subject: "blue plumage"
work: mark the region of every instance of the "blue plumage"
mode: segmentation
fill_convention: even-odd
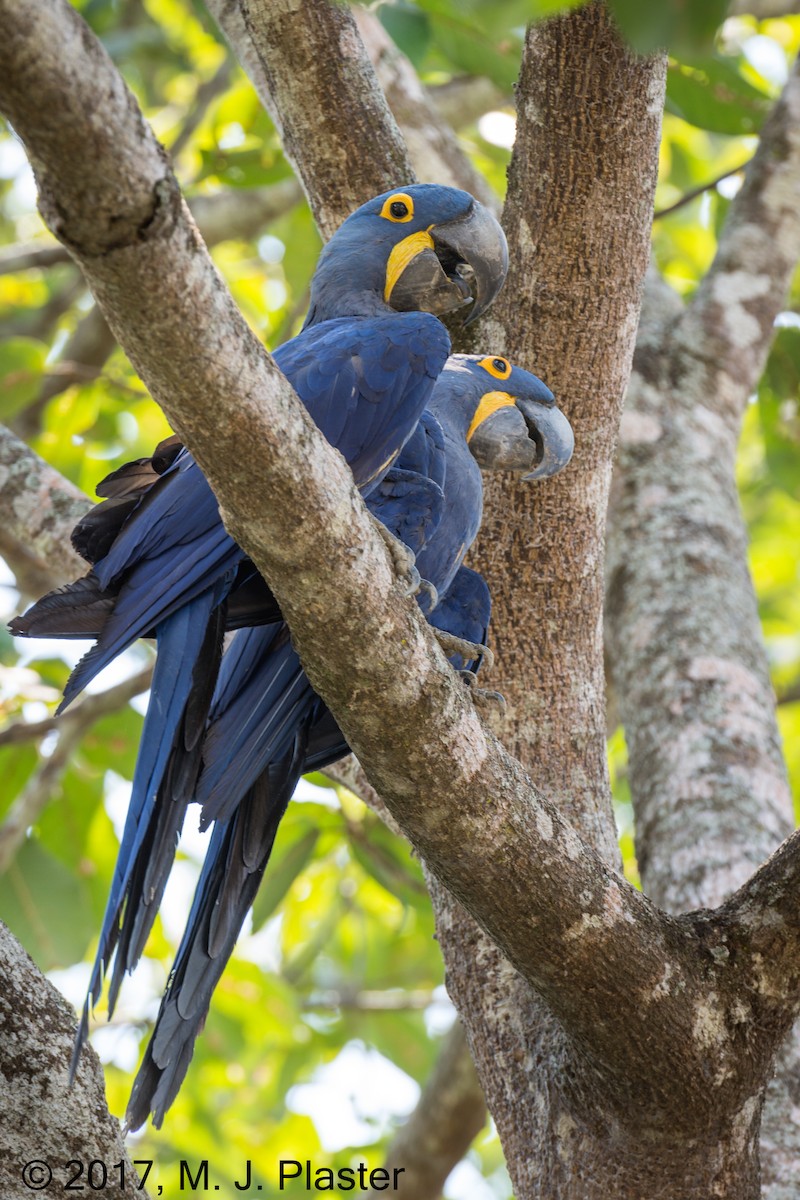
[[[159,904],[188,802],[203,801],[206,819],[216,819],[211,851],[189,923],[202,940],[190,939],[172,982],[177,1014],[191,1021],[191,1034],[178,1051],[170,1044],[175,1017],[166,1011],[153,1043],[160,1059],[167,1055],[169,1072],[136,1095],[161,1112],[179,1084],[191,1053],[198,1012],[205,1013],[213,982],[204,976],[207,957],[224,964],[267,859],[277,825],[314,733],[317,759],[338,745],[336,731],[326,737],[325,710],[303,675],[270,592],[220,523],[216,500],[191,455],[169,438],[152,459],[125,466],[106,480],[102,493],[109,498],[76,527],[75,545],[93,565],[88,576],[42,600],[11,627],[22,636],[97,636],[97,643],[76,668],[65,692],[66,705],[102,667],[139,636],[156,635],[159,655],[129,811],[90,987],[90,1001],[97,998],[102,972],[118,944],[110,993],[113,1008],[123,971],[137,960]],[[352,215],[325,249],[312,282],[310,312],[301,334],[275,352],[276,360],[325,436],[344,454],[362,491],[400,536],[423,552],[442,520],[445,449],[441,431],[432,416],[414,433],[450,350],[447,333],[434,314],[471,304],[470,319],[484,310],[501,284],[507,260],[500,226],[470,197],[456,189],[422,185],[377,198]],[[217,677],[225,626],[240,629]],[[413,255],[393,256],[395,246],[415,237]],[[411,437],[405,467],[397,458]],[[471,267],[472,296],[465,282],[465,266]]]
[[[203,806],[202,820],[215,826],[173,973],[133,1091],[127,1121],[135,1129],[152,1110],[158,1124],[180,1086],[212,995],[264,873],[280,819],[303,770],[323,768],[348,751],[347,743],[307,680],[283,626],[274,625],[237,632],[223,658],[203,750],[203,762],[194,797]],[[480,433],[470,431],[485,393],[496,394],[496,379],[474,358],[454,358],[438,379],[429,407],[396,462],[367,502],[372,511],[415,550],[425,576],[442,592],[430,620],[436,628],[479,645],[485,644],[491,605],[488,588],[481,577],[461,564],[479,526],[482,506],[481,473],[466,438],[476,441],[486,466],[528,466],[536,444],[513,395],[507,396],[514,436],[504,427],[502,440],[494,445],[488,431],[497,418],[493,410],[480,423]],[[552,399],[536,378],[514,368],[513,385],[524,403],[533,393],[550,405]],[[245,829],[268,830],[248,858],[243,851]],[[456,668],[478,670],[480,659],[451,655]]]

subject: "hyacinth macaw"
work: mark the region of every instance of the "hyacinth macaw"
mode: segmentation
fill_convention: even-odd
[[[434,314],[466,309],[465,324],[484,312],[504,282],[508,253],[502,229],[488,211],[463,190],[436,185],[416,185],[376,197],[350,216],[323,249],[311,285],[309,312],[302,332],[276,350],[273,357],[328,440],[343,453],[364,496],[377,487],[418,422],[449,352],[449,336]],[[78,525],[77,548],[94,566],[87,576],[46,596],[9,626],[17,636],[97,637],[96,644],[81,662],[67,684],[60,712],[106,664],[139,637],[158,629],[159,642],[183,643],[183,660],[195,662],[198,639],[212,627],[207,618],[253,574],[242,552],[222,528],[216,500],[193,459],[179,444],[165,447],[166,467],[157,486],[136,497],[127,486],[120,513],[102,515],[99,530]],[[165,621],[194,605],[191,635]],[[112,536],[103,538],[111,516]],[[135,509],[136,520],[123,522]]]
[[[301,333],[276,351],[274,358],[329,441],[343,453],[364,496],[377,490],[420,419],[449,352],[449,336],[436,315],[464,309],[466,321],[475,320],[489,305],[505,279],[508,247],[496,219],[466,192],[436,185],[416,185],[380,195],[348,217],[323,251],[312,281],[309,313]],[[156,633],[158,655],[134,779],[129,812],[73,1062],[73,1071],[86,1030],[88,1004],[98,998],[102,977],[119,935],[121,912],[161,787],[185,791],[192,779],[176,780],[170,770],[175,745],[189,752],[200,745],[218,671],[230,598],[245,590],[254,573],[245,555],[224,530],[215,498],[192,456],[175,443],[162,449],[163,471],[152,485],[135,491],[129,479],[99,524],[79,525],[76,546],[93,564],[88,576],[46,597],[9,627],[19,636],[97,636],[97,642],[69,677],[61,711],[106,664],[141,636]]]
[[[190,795],[161,792],[133,868],[112,977],[109,1006],[113,1006],[124,971],[135,967],[160,903],[188,801],[203,803],[204,822],[215,824],[185,932],[147,1051],[136,1080],[126,1119],[129,1128],[138,1128],[152,1111],[157,1125],[180,1088],[211,998],[262,879],[281,817],[302,772],[327,766],[349,750],[324,703],[313,692],[282,623],[239,630],[225,652],[207,729],[199,749],[199,777]],[[440,376],[425,414],[391,470],[366,502],[375,515],[414,550],[420,570],[439,595],[429,620],[452,637],[475,643],[478,655],[489,623],[490,599],[485,581],[462,562],[479,529],[482,506],[481,470],[510,469],[530,480],[556,474],[570,459],[573,443],[571,428],[544,384],[531,374],[492,356],[453,356]],[[477,669],[478,661],[464,662],[457,651],[453,664]]]

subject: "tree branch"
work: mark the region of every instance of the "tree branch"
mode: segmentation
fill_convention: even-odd
[[[486,1120],[486,1103],[465,1036],[463,1027],[459,1021],[447,1036],[431,1076],[414,1111],[398,1132],[387,1152],[386,1163],[387,1168],[404,1167],[405,1173],[401,1180],[398,1195],[413,1200],[438,1200],[446,1178],[461,1159]],[[356,758],[350,755],[326,769],[325,774],[351,791],[379,815],[396,834],[400,831],[384,802],[369,782]]]
[[[69,1179],[68,1160],[75,1157],[86,1163],[96,1158],[108,1164],[123,1164],[113,1174],[115,1196],[133,1199],[148,1196],[138,1189],[137,1175],[126,1152],[117,1120],[108,1114],[102,1067],[94,1051],[87,1047],[81,1056],[74,1086],[69,1086],[69,1066],[76,1025],[70,1006],[35,966],[1,922],[0,925],[0,1050],[0,1192],[10,1200],[23,1200],[31,1195],[31,1185],[22,1174],[24,1164],[35,1162],[40,1166],[27,1180],[42,1182],[42,1163],[53,1168],[53,1191],[62,1189]]]
[[[375,13],[359,5],[355,10],[356,22],[390,109],[397,122],[408,149],[408,155],[420,182],[434,182],[464,188],[494,211],[499,209],[498,199],[483,177],[473,166],[459,146],[453,127],[443,119],[430,95],[422,85],[411,63],[392,41]]]
[[[714,260],[686,311],[674,336],[692,362],[689,368],[695,378],[703,377],[707,409],[723,418],[729,429],[736,432],[746,403],[759,378],[773,337],[774,321],[784,301],[800,252],[800,209],[795,201],[800,189],[800,58],[794,65],[780,99],[764,125],[757,150],[746,171],[744,183],[731,204]]]
[[[750,159],[736,167],[727,169],[706,183],[689,190],[676,201],[664,208],[655,211],[653,221],[661,219],[679,210],[707,192],[715,188],[721,182],[735,175],[741,174],[746,168]]]
[[[5,427],[0,425],[0,501],[4,516],[0,532],[0,552],[15,572],[21,591],[35,597],[51,587],[54,575],[60,582],[84,573],[87,565],[71,548],[69,533],[79,518],[85,514],[89,503],[85,496]]]
[[[752,583],[746,565],[746,536],[739,508],[734,471],[739,415],[760,373],[793,268],[800,257],[800,217],[790,200],[800,185],[800,70],[796,64],[782,97],[770,117],[743,186],[732,203],[713,266],[686,310],[663,283],[651,278],[648,318],[640,338],[621,439],[609,537],[607,607],[612,669],[630,749],[630,778],[637,818],[637,852],[644,885],[657,902],[674,911],[719,902],[747,877],[791,827],[791,805],[774,712],[774,701]]]
[[[796,64],[782,98],[769,119],[744,184],[731,205],[714,264],[687,309],[663,282],[652,276],[623,425],[609,525],[607,611],[609,658],[628,743],[640,873],[647,893],[671,912],[718,904],[746,880],[792,826],[792,806],[774,713],[774,699],[752,585],[746,566],[746,538],[733,474],[740,415],[762,368],[785,292],[800,252],[800,227],[793,198],[800,186],[800,75]],[[764,1113],[765,1195],[776,1196],[796,1168],[789,1165],[800,1138],[796,1124],[788,1119],[798,1066],[789,1047],[771,1084]]]
[[[174,161],[191,140],[195,132],[203,120],[210,105],[228,89],[232,70],[232,61],[226,57],[212,77],[202,82],[197,89],[189,109],[176,137],[169,146],[170,155]]]
[[[231,190],[193,197],[188,204],[207,247],[228,240],[250,240],[272,221],[283,215],[302,199],[302,189],[294,179],[288,179],[260,188]],[[31,269],[44,269],[58,263],[71,262],[71,257],[66,247],[57,243],[52,245],[39,240],[0,248],[0,275]]]
[[[58,732],[71,723],[78,725],[83,733],[99,719],[125,706],[129,701],[149,688],[152,680],[152,665],[111,688],[99,693],[86,694],[65,713],[57,717],[53,716],[37,722],[15,721],[0,732],[0,746],[17,745],[42,738],[52,732]]]
[[[56,787],[75,749],[92,725],[104,716],[119,709],[150,686],[153,671],[150,667],[105,692],[85,697],[80,703],[59,718],[52,717],[36,723],[16,722],[0,733],[0,745],[13,745],[41,738],[52,732],[57,733],[57,742],[49,756],[42,761],[9,810],[0,828],[0,876],[8,869],[27,833],[53,798]]]
[[[396,1168],[403,1168],[396,1191],[399,1200],[437,1200],[452,1169],[464,1156],[486,1121],[486,1105],[467,1046],[463,1028],[458,1021],[445,1039],[433,1071],[413,1113],[397,1133],[387,1152],[386,1166],[391,1173]],[[380,1193],[369,1191],[366,1200],[378,1200]]]
[[[443,120],[456,129],[461,129],[474,122],[485,113],[494,109],[514,106],[513,94],[504,94],[489,78],[482,76],[457,76],[444,83],[430,86],[426,90]]]

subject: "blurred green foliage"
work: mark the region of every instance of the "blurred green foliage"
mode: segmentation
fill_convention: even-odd
[[[209,1158],[212,1173],[251,1158],[254,1183],[273,1188],[278,1159],[312,1157],[316,1165],[345,1166],[352,1160],[381,1165],[388,1137],[429,1072],[451,1015],[442,989],[443,973],[421,871],[408,849],[351,795],[329,787],[292,806],[280,830],[272,871],[257,900],[250,927],[221,983],[186,1083],[161,1133],[148,1128],[136,1142],[135,1157],[155,1158],[162,1176],[182,1159]],[[657,266],[680,293],[690,295],[714,256],[716,240],[761,124],[800,45],[800,20],[723,19],[724,5],[612,1],[613,12],[634,45],[646,51],[668,43],[671,53],[657,207],[664,210],[728,171],[728,178],[655,221],[653,241]],[[88,493],[109,470],[152,449],[168,428],[121,352],[111,344],[97,363],[64,363],[64,346],[92,308],[75,268],[63,263],[0,273],[0,420],[23,423],[34,447]],[[119,65],[156,131],[168,148],[191,121],[175,166],[188,198],[205,200],[274,185],[291,174],[274,129],[237,67],[212,89],[227,53],[203,7],[188,0],[79,0],[77,5]],[[58,778],[50,799],[0,883],[0,914],[74,1002],[80,1004],[116,852],[116,835],[141,726],[138,709],[129,706],[95,724]],[[800,692],[800,599],[797,532],[800,522],[800,287],[796,284],[760,386],[744,420],[739,479],[766,639],[779,693]],[[504,186],[515,81],[526,21],[570,6],[556,0],[400,0],[378,6],[379,17],[434,91],[471,74],[488,75],[507,99],[459,131],[461,143],[500,194]],[[235,234],[215,243],[213,256],[253,328],[271,346],[296,332],[304,313],[308,281],[321,244],[306,206],[297,204],[249,241]],[[177,882],[139,972],[125,990],[113,1024],[96,1032],[96,1045],[107,1063],[111,1110],[122,1114],[136,1061],[163,987],[197,871],[199,849],[191,836],[179,854]],[[17,647],[2,635],[2,717],[38,719],[53,710],[68,670],[56,646],[17,663]],[[53,245],[35,212],[35,196],[19,145],[9,132],[0,137],[0,244]],[[491,1131],[477,1140],[466,1176],[451,1184],[451,1195],[509,1196],[498,1140]],[[37,776],[37,746],[30,743],[0,749],[0,822]],[[618,730],[610,741],[611,770],[627,873],[637,880],[623,736]],[[800,795],[800,702],[779,708],[796,795]],[[38,405],[43,383],[64,382],[58,395]],[[6,607],[16,608],[17,596],[9,587]],[[52,754],[53,734],[38,749]]]

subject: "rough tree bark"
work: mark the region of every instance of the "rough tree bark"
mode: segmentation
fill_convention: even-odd
[[[75,1028],[74,1012],[58,991],[44,978],[6,928],[0,923],[0,1084],[0,1189],[5,1200],[26,1200],[35,1190],[63,1191],[75,1171],[66,1166],[72,1158],[87,1163],[95,1159],[120,1166],[110,1172],[115,1197],[146,1197],[146,1192],[138,1190],[138,1178],[123,1143],[118,1122],[107,1114],[102,1066],[93,1050],[82,1055],[74,1086],[67,1086]]]
[[[671,912],[718,904],[742,883],[793,825],[791,800],[775,717],[773,694],[746,555],[746,535],[738,504],[734,468],[741,416],[760,375],[779,312],[800,253],[800,221],[795,200],[800,188],[800,67],[796,64],[782,97],[763,130],[759,146],[722,233],[715,261],[691,302],[686,307],[652,271],[622,429],[610,523],[607,612],[609,656],[629,748],[631,792],[635,809],[637,854],[643,885],[658,904]],[[764,1195],[779,1200],[797,1193],[800,1134],[794,1097],[800,1065],[794,1035],[768,1093]]]
[[[465,1020],[484,1028],[516,1084],[515,1094],[491,1062],[478,1061],[504,1139],[518,1196],[753,1196],[757,1191],[756,1141],[762,1096],[776,1046],[798,1008],[797,840],[791,840],[724,909],[676,918],[660,912],[612,871],[614,849],[603,758],[600,615],[603,520],[615,426],[634,338],[639,286],[644,273],[660,96],[661,64],[636,62],[623,51],[597,5],[560,19],[529,37],[523,74],[522,131],[509,202],[509,232],[518,257],[513,310],[483,333],[526,361],[530,335],[519,314],[538,318],[537,363],[581,424],[577,398],[590,394],[592,445],[563,484],[550,488],[538,512],[538,571],[530,570],[528,622],[536,616],[537,687],[532,700],[511,688],[513,744],[528,757],[559,807],[542,797],[481,724],[411,604],[399,604],[384,552],[336,455],[325,446],[244,326],[206,257],[163,160],[111,65],[67,5],[31,3],[22,15],[10,0],[0,5],[9,39],[0,50],[0,102],[28,146],[37,172],[43,210],[80,263],[113,328],[139,371],[209,473],[231,529],[265,572],[283,605],[311,677],[342,723],[371,778],[436,877],[478,922],[471,925],[438,893],[440,920],[453,990],[471,1003],[463,950],[450,950],[449,934],[460,921],[475,975],[485,978],[495,1012],[464,1006]],[[498,647],[521,672],[528,647],[501,617]],[[102,124],[87,144],[88,79],[108,96]],[[91,209],[82,183],[89,153],[92,178],[103,181]],[[563,664],[565,652],[586,670],[579,686]],[[508,547],[530,568],[529,550],[509,538]],[[557,617],[581,623],[559,629],[567,646],[556,641]],[[515,196],[534,197],[526,214],[514,208]],[[572,88],[583,86],[585,103],[577,112]],[[583,844],[563,811],[598,849]],[[541,1135],[535,1166],[529,1136]],[[539,172],[522,159],[533,148]],[[243,461],[238,446],[260,447]],[[521,512],[505,495],[505,514]]]

